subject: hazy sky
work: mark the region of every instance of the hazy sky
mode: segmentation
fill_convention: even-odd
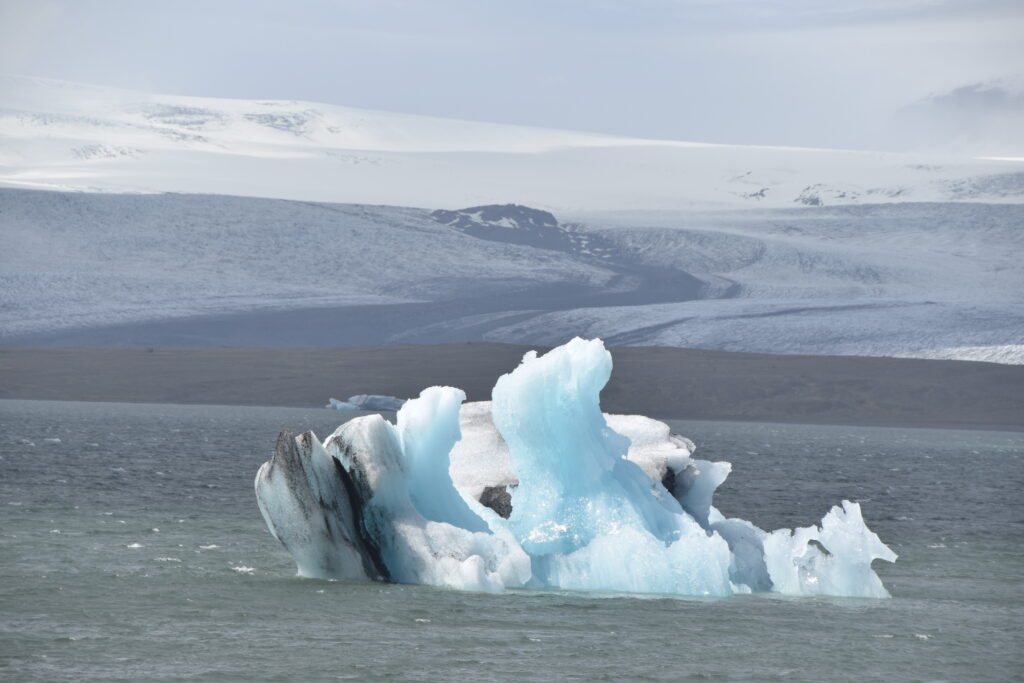
[[[911,144],[925,146],[958,135],[987,137],[993,152],[1023,142],[1024,130],[1024,0],[309,0],[270,2],[255,0],[0,0],[0,71],[183,94],[276,99],[302,99],[413,113],[699,141],[814,146],[893,148]]]

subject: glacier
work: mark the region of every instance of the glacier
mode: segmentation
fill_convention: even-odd
[[[727,518],[712,505],[715,491],[730,474],[731,464],[693,458],[694,444],[661,422],[642,416],[606,415],[600,409],[600,394],[612,372],[612,358],[601,340],[575,339],[542,355],[527,353],[519,366],[496,381],[490,402],[466,403],[466,394],[454,387],[429,387],[399,408],[394,424],[375,414],[346,421],[321,443],[311,432],[296,436],[283,431],[272,459],[262,465],[255,478],[256,500],[269,530],[293,556],[301,577],[379,580],[491,592],[523,588],[719,597],[748,592],[883,598],[889,595],[871,565],[876,558],[893,563],[897,556],[866,526],[858,503],[845,500],[830,510],[818,525],[767,531],[744,519]]]

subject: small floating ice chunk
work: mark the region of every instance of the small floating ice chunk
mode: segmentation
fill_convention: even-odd
[[[231,568],[238,573],[250,575],[254,574],[256,568],[252,567],[243,565],[231,565]]]
[[[870,566],[874,558],[894,562],[898,557],[864,523],[859,504],[844,500],[841,507],[836,505],[824,516],[820,527],[811,526],[793,530],[781,529],[771,532],[764,541],[765,559],[775,591],[795,595],[829,595],[855,597],[889,597],[888,593]]]
[[[392,396],[380,395],[370,395],[362,394],[351,396],[345,401],[334,398],[330,398],[326,408],[341,410],[386,411],[398,411],[407,401]]]
[[[132,542],[134,543],[127,544],[126,547],[130,549],[135,549],[144,548],[143,544],[141,544],[136,542]]]
[[[398,411],[406,402],[407,400],[385,395],[371,395],[361,394],[352,396],[347,399],[347,403],[357,406],[359,410],[376,411]]]
[[[332,397],[329,402],[325,407],[329,409],[342,410],[360,410],[359,406],[345,401],[342,401]]]

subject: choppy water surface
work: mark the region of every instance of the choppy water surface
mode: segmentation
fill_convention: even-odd
[[[251,492],[254,470],[269,457],[279,429],[314,429],[321,437],[333,430],[342,416],[325,410],[0,401],[0,680],[52,680],[616,680],[665,681],[689,680],[1019,680],[1024,666],[1017,635],[1024,624],[1024,495],[1024,434],[676,421],[675,429],[697,441],[702,458],[731,460],[734,472],[715,499],[720,509],[768,528],[811,524],[843,497],[861,501],[868,524],[901,556],[896,564],[875,563],[894,599],[884,601],[761,597],[691,600],[526,592],[486,595],[408,586],[295,579],[292,560],[266,531]]]

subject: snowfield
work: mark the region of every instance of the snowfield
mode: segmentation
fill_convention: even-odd
[[[1024,164],[1019,160],[937,159],[890,154],[681,143],[427,118],[300,102],[250,101],[155,95],[11,76],[0,83],[0,343],[284,346],[489,341],[555,345],[578,335],[604,338],[610,345],[660,345],[781,353],[908,356],[1024,363]]]
[[[696,208],[811,206],[856,203],[944,201],[1020,202],[1024,192],[1024,164],[1019,160],[940,158],[834,150],[739,146],[642,139],[386,113],[309,102],[237,100],[159,95],[33,78],[0,77],[0,184],[12,187],[86,191],[211,193],[344,203],[384,204],[445,209],[514,202],[562,213],[613,210],[688,210]]]

